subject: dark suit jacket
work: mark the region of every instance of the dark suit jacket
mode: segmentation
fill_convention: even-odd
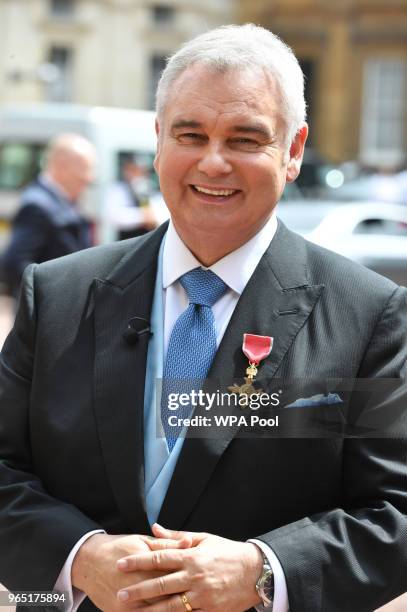
[[[16,321],[1,356],[0,391],[0,507],[0,581],[11,589],[51,589],[73,545],[89,530],[102,527],[111,533],[149,533],[144,492],[143,451],[143,404],[147,335],[132,347],[122,338],[129,319],[135,315],[149,320],[156,273],[157,254],[164,227],[146,236],[93,249],[28,269]],[[291,612],[369,612],[407,589],[407,444],[404,430],[398,439],[356,439],[339,436],[310,439],[240,439],[234,427],[221,439],[186,439],[158,520],[170,528],[209,532],[240,540],[257,537],[268,543],[279,557],[286,576]],[[365,269],[303,240],[281,225],[241,297],[212,365],[211,375],[241,378],[247,364],[241,350],[243,332],[274,336],[274,348],[262,367],[262,377],[398,377],[406,375],[406,291]],[[88,599],[83,609],[93,609]]]
[[[11,241],[3,257],[3,265],[6,279],[13,294],[17,295],[24,270],[29,263],[40,263],[78,251],[91,246],[88,222],[79,214],[72,203],[65,199],[39,179],[29,186],[22,194],[21,206],[14,220]]]

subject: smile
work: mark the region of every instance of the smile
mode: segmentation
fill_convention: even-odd
[[[231,189],[212,189],[201,187],[196,185],[192,185],[192,188],[197,191],[201,193],[213,196],[229,196],[237,192],[239,190]]]

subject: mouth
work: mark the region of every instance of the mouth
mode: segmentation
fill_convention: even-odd
[[[207,201],[223,201],[231,199],[239,193],[241,193],[241,190],[237,189],[217,187],[210,188],[197,185],[190,185],[191,190],[196,194]]]

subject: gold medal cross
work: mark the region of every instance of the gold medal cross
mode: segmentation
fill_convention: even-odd
[[[253,384],[254,379],[258,373],[257,364],[255,363],[250,363],[246,371],[245,383],[239,386],[236,383],[232,386],[228,387],[229,391],[236,394],[240,396],[243,395],[249,397],[254,394],[258,394],[264,391],[261,389],[256,389]],[[247,404],[245,405],[241,405],[242,410]]]

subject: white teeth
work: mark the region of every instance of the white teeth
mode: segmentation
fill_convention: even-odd
[[[200,192],[211,195],[220,196],[228,196],[234,193],[237,190],[212,190],[201,187],[199,187],[195,185],[195,189]]]

